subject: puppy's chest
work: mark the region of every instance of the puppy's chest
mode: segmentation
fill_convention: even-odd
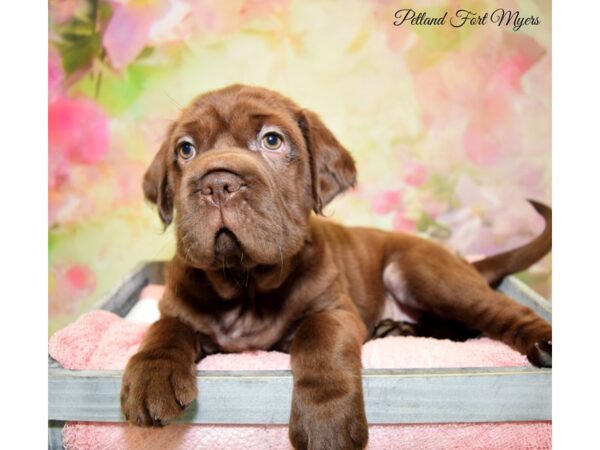
[[[237,352],[249,350],[269,349],[279,340],[284,330],[284,321],[272,315],[266,315],[258,314],[250,310],[245,310],[240,306],[221,314],[215,318],[210,325],[212,338],[222,351],[231,352]]]

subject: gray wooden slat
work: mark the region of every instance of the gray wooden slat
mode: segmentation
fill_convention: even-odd
[[[147,263],[142,267],[146,274],[147,280],[149,284],[164,284],[165,280],[165,274],[164,274],[166,263],[165,261],[152,261]]]
[[[155,261],[141,264],[126,278],[119,284],[117,289],[109,295],[97,303],[96,308],[110,311],[122,317],[128,313],[138,300],[141,290],[147,285],[151,283],[156,284],[160,284],[164,283],[164,273],[165,261]]]
[[[552,304],[545,299],[527,285],[515,277],[506,277],[502,282],[498,288],[498,290],[522,304],[532,309],[541,317],[545,320],[550,323],[552,322]]]
[[[118,288],[104,299],[100,300],[94,309],[101,309],[109,311],[123,317],[128,313],[138,299],[141,291],[147,283],[147,276],[141,265],[137,270],[126,278],[119,284]]]
[[[362,371],[367,415],[370,424],[413,423],[480,422],[542,420],[551,420],[551,370],[526,367],[503,368],[441,369],[409,369],[397,370],[371,369]],[[199,401],[194,403],[180,421],[210,424],[288,424],[293,380],[289,371],[271,371],[249,372],[198,372]],[[52,368],[49,372],[49,418],[57,420],[69,420],[114,422],[123,421],[119,407],[119,394],[122,371],[70,371]]]
[[[64,421],[59,421],[50,420],[48,423],[48,450],[64,450],[62,439],[62,429],[64,425]]]
[[[59,369],[63,367],[53,358],[49,355],[48,356],[48,369]]]

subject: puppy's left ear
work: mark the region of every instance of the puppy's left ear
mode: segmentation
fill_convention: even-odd
[[[173,198],[173,186],[168,173],[168,155],[170,136],[174,127],[171,127],[164,142],[146,172],[143,179],[143,191],[146,199],[157,206],[160,218],[166,228],[172,222],[174,209]]]
[[[312,190],[314,201],[313,208],[316,213],[321,214],[324,207],[338,195],[356,184],[357,173],[354,161],[349,152],[344,148],[316,114],[307,110],[302,110],[298,117],[298,123],[303,133],[311,159]]]

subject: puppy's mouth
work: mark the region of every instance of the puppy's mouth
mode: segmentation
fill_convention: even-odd
[[[221,227],[215,235],[214,248],[214,256],[215,260],[224,266],[229,266],[241,264],[243,261],[243,255],[244,255],[242,246],[239,240],[231,230],[225,227]]]

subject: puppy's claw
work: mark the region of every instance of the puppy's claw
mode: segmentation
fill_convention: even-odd
[[[160,427],[164,426],[165,422],[164,422],[159,418],[154,418],[153,421],[153,426]]]
[[[527,354],[528,359],[534,366],[539,367],[543,367],[552,368],[552,341],[540,341],[535,343],[531,350]]]

